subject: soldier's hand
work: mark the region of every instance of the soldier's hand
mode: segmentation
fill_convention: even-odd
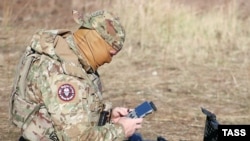
[[[121,117],[118,121],[117,123],[123,126],[125,132],[125,136],[128,137],[129,137],[133,134],[134,134],[136,130],[142,128],[142,125],[141,125],[143,121],[143,118],[139,118],[133,119],[125,117]]]
[[[117,123],[120,118],[125,116],[129,113],[129,109],[128,108],[120,107],[115,107],[112,111],[111,120],[113,123]]]

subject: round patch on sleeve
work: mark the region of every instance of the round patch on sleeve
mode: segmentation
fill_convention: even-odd
[[[68,102],[74,99],[75,95],[76,95],[75,90],[73,86],[69,84],[62,84],[58,89],[58,97],[63,101]]]

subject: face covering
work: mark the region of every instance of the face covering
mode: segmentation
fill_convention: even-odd
[[[84,29],[78,29],[73,35],[75,39],[77,45],[79,49],[80,54],[85,58],[87,59],[87,61],[93,70],[96,71],[98,67],[104,64],[104,63],[108,63],[111,62],[112,58],[112,57],[109,52],[112,47],[94,30]]]

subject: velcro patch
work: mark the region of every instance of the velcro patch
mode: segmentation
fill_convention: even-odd
[[[63,84],[59,86],[58,91],[58,97],[63,101],[68,102],[74,99],[76,94],[74,87],[70,84]]]

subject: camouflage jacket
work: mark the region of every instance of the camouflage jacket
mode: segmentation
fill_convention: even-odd
[[[102,109],[103,105],[100,80],[98,75],[92,72],[89,66],[84,59],[77,51],[71,31],[65,30],[41,30],[34,35],[30,44],[27,48],[21,60],[16,79],[13,89],[11,101],[11,108],[10,113],[12,122],[22,129],[22,136],[27,139],[33,141],[40,140],[81,141],[122,140],[124,139],[124,133],[123,128],[119,125],[107,123],[103,126],[97,126],[97,122],[99,118],[99,114]]]

